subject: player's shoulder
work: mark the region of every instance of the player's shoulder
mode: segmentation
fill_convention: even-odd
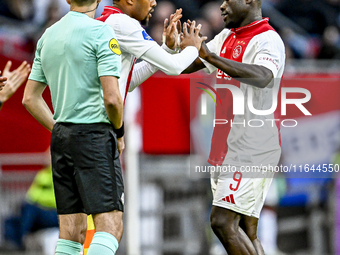
[[[255,38],[252,39],[257,39],[255,40],[259,43],[265,43],[275,46],[273,45],[285,47],[282,39],[278,33],[274,30],[267,30],[253,37]]]
[[[125,14],[112,14],[106,19],[105,23],[109,25],[115,29],[116,31],[116,29],[122,32],[127,32],[133,30],[143,30],[142,26],[140,24],[137,20],[132,18],[129,16]]]
[[[224,42],[227,37],[231,35],[231,30],[230,30],[226,28],[224,29],[214,37],[212,41],[215,41],[216,43],[220,43],[220,44]]]
[[[224,28],[221,32],[216,35],[215,38],[221,38],[225,39],[226,38],[233,33],[232,32],[230,29]]]

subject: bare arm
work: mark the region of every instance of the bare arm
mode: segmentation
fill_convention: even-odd
[[[103,90],[105,108],[109,119],[115,129],[119,129],[123,123],[123,101],[119,91],[118,80],[115,76],[101,76],[100,79]],[[125,147],[124,137],[122,137],[117,139],[118,144],[117,146],[120,156],[123,151]]]
[[[195,72],[200,70],[204,68],[205,68],[205,66],[201,60],[199,59],[201,58],[196,58],[196,60],[181,73],[183,74],[187,74]]]
[[[241,63],[217,56],[215,53],[210,52],[206,45],[203,42],[200,52],[200,57],[216,67],[231,76],[231,77],[251,85],[261,88],[263,88],[270,84],[274,77],[272,71],[265,67],[258,65]]]
[[[119,91],[118,82],[118,81],[117,77],[111,76],[101,76],[100,79],[103,90],[104,99],[104,103],[105,107],[108,117],[112,124],[115,129],[119,129],[122,125],[123,121],[123,101]]]
[[[164,72],[169,75],[178,75],[193,61],[197,58],[196,52],[200,49],[202,42],[208,38],[204,37],[200,37],[199,34],[201,27],[199,24],[197,28],[195,26],[196,24],[194,20],[190,26],[184,26],[183,30],[183,34],[181,36],[181,47],[183,51],[179,54],[172,55],[166,52],[159,47],[154,47],[147,51],[141,58]]]
[[[42,96],[42,94],[45,89],[47,85],[43,83],[31,80],[28,80],[25,88],[23,100],[22,102],[25,107],[37,121],[50,131],[52,131],[55,121],[53,118],[53,115],[51,111]]]

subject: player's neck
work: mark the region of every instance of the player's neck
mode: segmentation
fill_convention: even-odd
[[[252,13],[254,14],[250,15],[241,22],[240,27],[242,27],[250,24],[256,21],[261,20],[262,20],[262,13],[260,12],[256,13]]]
[[[85,14],[91,18],[94,18],[96,10],[97,10],[98,6],[97,2],[89,6],[81,6],[71,5],[71,6],[70,10],[72,11],[79,12]]]
[[[123,5],[119,4],[119,2],[114,2],[112,6],[122,11],[122,13],[123,13],[131,17],[131,13],[130,8],[127,7]]]

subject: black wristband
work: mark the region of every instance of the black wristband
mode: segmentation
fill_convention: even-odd
[[[124,136],[124,121],[122,125],[119,129],[115,129],[114,127],[114,131],[116,134],[118,139],[119,138],[120,138]]]

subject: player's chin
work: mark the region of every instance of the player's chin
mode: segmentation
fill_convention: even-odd
[[[234,23],[235,22],[229,21],[227,23],[226,21],[224,27],[228,29],[235,28],[239,27]]]
[[[146,18],[141,21],[141,25],[144,26],[148,26],[149,22],[149,14]]]

